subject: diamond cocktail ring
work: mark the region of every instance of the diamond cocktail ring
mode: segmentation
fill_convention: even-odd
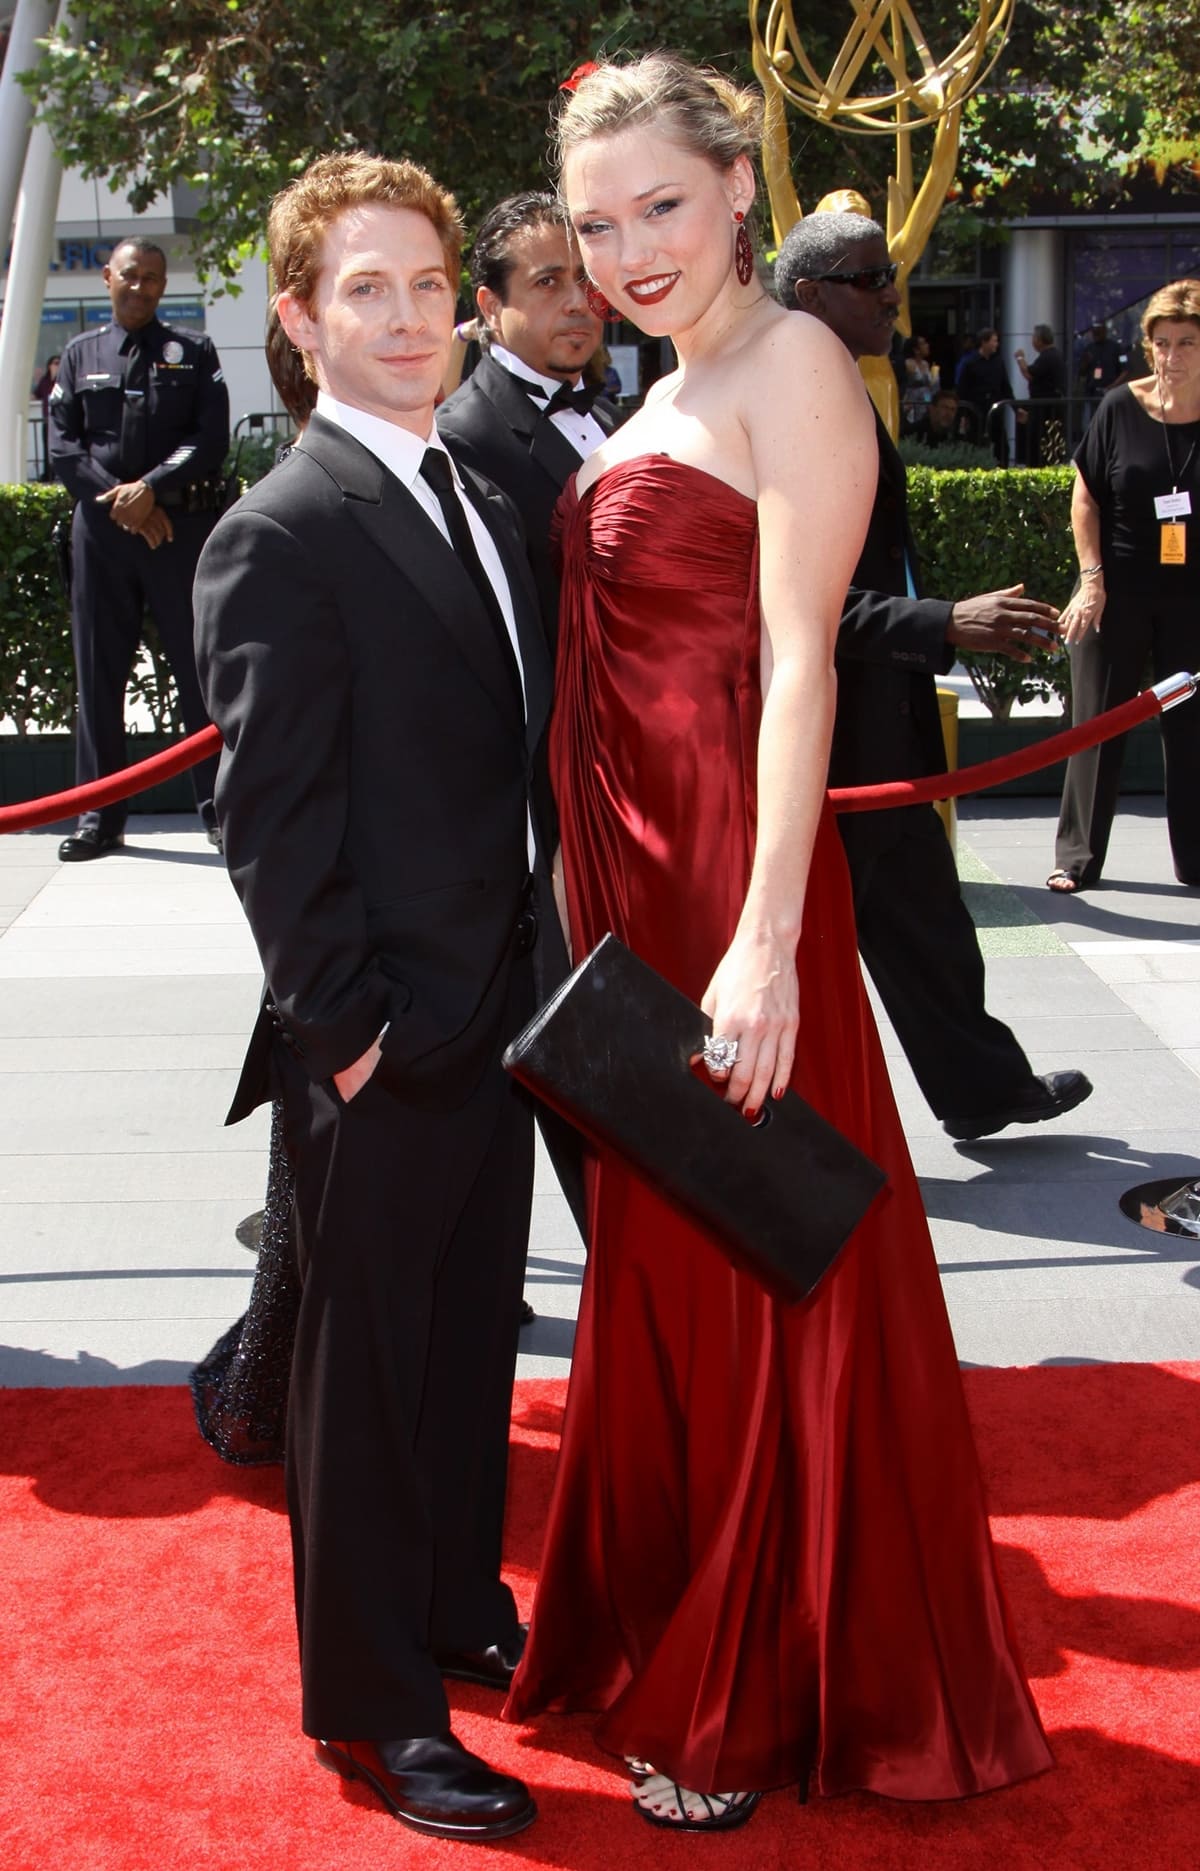
[[[733,1068],[738,1056],[738,1039],[715,1035],[705,1041],[702,1050],[703,1061],[710,1074],[724,1076]]]

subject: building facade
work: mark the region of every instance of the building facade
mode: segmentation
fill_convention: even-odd
[[[1200,187],[1190,195],[1159,185],[1149,175],[1135,184],[1121,208],[1080,210],[1049,201],[970,244],[939,244],[937,230],[909,284],[913,330],[928,336],[943,382],[952,382],[959,357],[980,329],[997,328],[1013,391],[1021,399],[1027,392],[1014,355],[1020,349],[1031,359],[1033,328],[1042,323],[1051,325],[1065,363],[1071,403],[1067,428],[1072,437],[1080,432],[1089,407],[1079,375],[1079,361],[1094,324],[1103,323],[1130,363],[1131,375],[1145,373],[1139,345],[1141,315],[1148,300],[1162,285],[1181,277],[1200,277]]]

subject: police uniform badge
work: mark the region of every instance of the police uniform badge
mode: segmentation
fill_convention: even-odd
[[[164,344],[162,351],[162,360],[169,365],[176,365],[183,361],[184,355],[184,347],[177,339],[171,339]]]

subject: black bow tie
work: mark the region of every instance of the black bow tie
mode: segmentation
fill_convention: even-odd
[[[518,376],[516,380],[532,397],[546,401],[545,416],[550,417],[562,410],[571,409],[582,415],[588,415],[600,392],[600,387],[584,385],[574,390],[565,384],[561,385],[550,396],[543,386]]]

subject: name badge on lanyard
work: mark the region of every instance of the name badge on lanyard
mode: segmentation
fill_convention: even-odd
[[[1190,494],[1185,491],[1155,497],[1154,504],[1156,516],[1162,521],[1174,520],[1189,517],[1191,513],[1191,505]]]
[[[1167,565],[1184,565],[1186,561],[1186,529],[1183,524],[1176,522],[1164,522],[1161,526],[1160,563]]]

